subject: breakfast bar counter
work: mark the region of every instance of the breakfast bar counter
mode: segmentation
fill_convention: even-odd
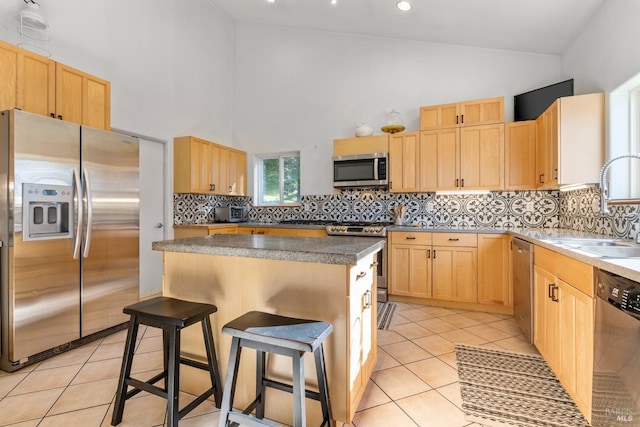
[[[215,304],[218,310],[211,318],[223,383],[226,374],[231,338],[221,333],[222,326],[252,309],[287,316],[327,321],[333,325],[334,331],[325,342],[325,354],[332,414],[338,424],[351,422],[376,362],[376,281],[375,254],[385,245],[382,239],[350,237],[315,238],[254,235],[213,235],[152,243],[153,249],[163,251],[163,296]],[[234,407],[243,408],[253,399],[255,392],[255,351],[244,350],[242,357]],[[275,390],[267,389],[265,418],[292,425],[292,395]],[[197,394],[208,387],[207,374],[184,365],[181,374],[181,390]],[[183,332],[182,352],[205,361],[201,330],[190,328]],[[268,369],[279,379],[291,379],[291,359],[275,355],[268,360]],[[306,399],[308,425],[318,425],[322,419],[319,402]],[[315,368],[312,354],[305,357],[305,378],[308,388],[316,389]]]

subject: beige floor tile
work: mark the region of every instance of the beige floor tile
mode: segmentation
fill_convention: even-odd
[[[438,392],[455,405],[458,409],[462,410],[462,400],[460,386],[460,382],[455,382],[444,386],[437,389]]]
[[[516,322],[513,318],[509,319],[504,319],[499,321],[488,323],[488,325],[501,330],[508,333],[512,336],[522,335],[522,332]]]
[[[35,392],[22,395],[6,397],[0,403],[0,413],[2,417],[0,422],[0,426],[4,426],[24,421],[39,419],[43,417],[65,389],[62,388]]]
[[[435,318],[431,319],[427,319],[416,323],[419,325],[426,328],[431,331],[435,333],[440,333],[447,332],[459,329],[458,327],[451,324],[447,322],[441,318]]]
[[[441,387],[458,381],[459,379],[457,371],[446,363],[435,357],[407,364],[406,367],[433,388]]]
[[[93,406],[108,404],[114,399],[118,381],[117,377],[112,379],[102,380],[89,383],[75,385],[67,387],[60,397],[51,409],[48,415],[53,415],[76,410]]]
[[[35,419],[37,420],[32,420],[18,423],[12,424],[11,423],[11,427],[37,427],[41,421],[41,419]]]
[[[141,340],[136,348],[135,353],[138,354],[156,351],[162,351],[163,347],[162,336],[152,336],[154,337],[144,338]]]
[[[421,394],[398,400],[396,403],[421,427],[461,427],[469,424],[464,418],[463,412],[436,391],[430,391]]]
[[[91,362],[116,358],[122,358],[124,353],[125,342],[117,342],[111,343],[101,344],[95,351],[91,356],[88,361]]]
[[[101,361],[85,363],[71,383],[73,385],[107,379],[112,378],[118,378],[121,366],[121,359],[114,358]]]
[[[71,426],[94,427],[100,427],[104,419],[109,408],[109,404],[98,406],[46,417],[41,422],[38,427],[67,427]]]
[[[102,340],[101,344],[107,344],[119,342],[123,342],[126,340],[127,334],[127,329],[126,329],[119,331],[112,334],[106,337]]]
[[[502,320],[500,316],[495,314],[477,311],[468,311],[463,314],[467,317],[477,321],[481,323],[487,323]]]
[[[442,307],[426,306],[423,310],[428,313],[430,316],[435,317],[440,317],[452,315],[457,313],[457,310]]]
[[[405,303],[399,302],[395,302],[395,303],[397,307],[397,311],[401,313],[402,311],[406,311],[424,307],[424,306],[416,304]]]
[[[438,358],[449,365],[450,366],[454,369],[457,370],[457,361],[455,352],[450,352],[452,353],[447,353],[439,355]]]
[[[387,403],[391,402],[391,399],[370,379],[366,388],[357,410],[360,411],[377,406]]]
[[[502,340],[496,341],[494,343],[499,346],[506,350],[511,351],[518,352],[535,354],[539,354],[537,348],[532,344],[527,341],[522,335],[518,337],[513,337]]]
[[[388,330],[377,330],[377,346],[383,346],[389,344],[400,342],[407,340],[403,336],[394,331]]]
[[[394,367],[399,366],[401,362],[399,362],[390,355],[383,350],[382,348],[378,347],[377,358],[377,362],[375,368],[374,366],[374,371],[377,371]]]
[[[398,325],[409,323],[413,322],[402,315],[397,313],[393,316],[391,323],[391,327]]]
[[[455,314],[450,316],[446,316],[441,319],[459,328],[464,328],[473,326],[481,324],[482,322],[469,317],[468,318],[466,313],[462,314]]]
[[[153,327],[147,326],[146,330],[143,335],[140,335],[144,338],[146,338],[158,336],[162,336],[162,329],[160,328]]]
[[[424,308],[416,308],[418,309],[407,310],[402,312],[402,316],[414,322],[427,319],[434,317],[428,313]]]
[[[372,379],[391,399],[395,400],[429,390],[431,388],[414,374],[405,367],[398,367],[372,373]]]
[[[85,363],[97,349],[98,344],[96,341],[54,356],[42,362],[37,366],[36,370],[79,364]]]
[[[487,342],[488,340],[466,331],[468,330],[466,329],[462,330],[459,330],[442,333],[441,332],[440,336],[456,344],[480,345]]]
[[[479,325],[470,327],[464,329],[467,331],[482,338],[483,338],[487,341],[495,341],[511,337],[513,335],[503,330],[501,330],[493,327],[487,324],[482,324],[484,325]]]
[[[374,427],[391,426],[414,427],[418,427],[418,425],[412,421],[402,409],[394,403],[389,403],[356,413],[353,421],[353,425],[359,427]]]
[[[214,427],[218,425],[219,417],[219,411],[191,417],[187,417],[183,419],[179,422],[180,427]]]
[[[430,336],[419,338],[412,341],[430,353],[437,356],[442,354],[449,353],[455,351],[455,347],[452,342],[444,338],[439,335]]]
[[[163,355],[162,351],[154,351],[156,352],[151,352],[139,354],[135,354],[134,356],[132,368],[132,373],[136,373],[153,370],[159,369],[163,369]]]
[[[0,399],[4,398],[7,394],[13,390],[21,381],[25,379],[29,372],[24,372],[21,371],[10,374],[5,372],[6,375],[0,375]]]
[[[53,389],[68,386],[83,365],[71,365],[69,366],[59,367],[55,368],[38,370],[31,373],[17,386],[9,393],[10,396],[15,395],[29,393],[37,391]]]
[[[117,427],[131,427],[154,426],[160,426],[164,424],[166,412],[166,400],[158,396],[148,394],[144,394],[139,398],[135,398],[127,400],[124,408],[122,421]],[[113,402],[110,406],[104,421],[101,427],[110,427],[114,406]]]
[[[390,329],[400,334],[408,339],[413,339],[418,338],[434,334],[428,329],[417,324],[413,322],[405,323],[406,324],[393,325]]]
[[[382,348],[395,359],[404,364],[431,357],[432,355],[417,345],[410,341],[403,341],[401,342],[387,345]]]

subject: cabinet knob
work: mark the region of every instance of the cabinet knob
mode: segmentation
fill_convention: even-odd
[[[436,251],[434,248],[433,253],[433,259],[437,258],[436,257]]]
[[[540,174],[539,177],[539,183],[542,184],[544,183],[544,174]]]
[[[51,118],[55,118],[55,113],[51,112],[50,114]]]
[[[417,237],[408,236],[410,237],[406,237],[406,240],[415,240],[416,238]]]
[[[364,309],[370,308],[372,305],[372,294],[370,290],[367,290],[363,295],[363,299]]]
[[[361,272],[357,274],[356,279],[357,280],[358,280],[366,276],[367,273],[365,272]]]
[[[210,190],[208,191],[215,191],[215,189],[216,185],[214,184],[210,184]]]
[[[461,188],[465,187],[464,186],[464,179],[461,179]]]
[[[57,116],[59,120],[63,120],[63,116],[61,115],[59,115]]]
[[[447,240],[452,241],[459,241],[459,238],[450,238]]]
[[[378,261],[373,261],[370,266],[371,268],[372,266],[372,268],[377,266],[379,265]]]
[[[456,179],[455,184],[456,189],[458,186],[459,188],[459,179]]]

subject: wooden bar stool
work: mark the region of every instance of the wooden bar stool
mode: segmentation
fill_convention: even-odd
[[[294,427],[302,427],[306,425],[305,397],[320,401],[323,415],[322,426],[326,425],[333,426],[328,391],[327,381],[322,342],[333,332],[333,327],[330,323],[318,321],[293,318],[255,311],[251,311],[224,325],[222,332],[233,336],[218,427],[224,427],[230,422],[251,426],[275,426],[263,419],[265,410],[265,386],[292,393],[294,397]],[[243,347],[254,348],[257,352],[256,387],[256,398],[243,412],[232,410],[241,351]],[[292,357],[293,373],[293,386],[266,377],[266,352]],[[313,352],[315,361],[319,392],[305,390],[304,373],[304,352]],[[255,408],[255,418],[249,415]]]
[[[122,421],[125,401],[143,390],[167,399],[167,426],[177,427],[179,420],[210,396],[214,396],[216,406],[220,408],[221,398],[221,389],[218,364],[216,356],[209,315],[217,311],[217,307],[211,304],[197,303],[164,297],[157,297],[124,307],[123,312],[130,315],[127,338],[111,424],[115,426]],[[140,324],[163,329],[164,371],[145,382],[132,378],[131,372],[138,329]],[[208,371],[213,386],[183,408],[179,410],[179,375],[181,363],[189,366]],[[208,364],[180,357],[180,333],[181,329],[201,321]],[[163,388],[153,385],[162,379],[166,380]],[[128,386],[133,386],[132,390],[128,391]]]

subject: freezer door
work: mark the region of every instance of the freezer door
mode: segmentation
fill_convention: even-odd
[[[122,312],[124,306],[139,301],[139,160],[138,139],[91,128],[81,127],[82,153],[81,169],[83,174],[85,226],[82,251],[81,334],[85,336],[129,320]]]
[[[13,159],[9,158],[9,227],[10,233],[7,244],[8,274],[3,285],[3,320],[8,330],[8,359],[14,362],[79,338],[79,306],[80,290],[79,286],[80,262],[73,257],[73,247],[78,222],[74,220],[73,232],[63,238],[25,241],[22,235],[22,195],[23,183],[42,184],[74,188],[73,171],[79,168],[80,147],[79,143],[80,133],[78,125],[15,110],[8,112],[10,123],[9,153],[13,153]],[[77,215],[77,199],[73,197],[74,219]]]

